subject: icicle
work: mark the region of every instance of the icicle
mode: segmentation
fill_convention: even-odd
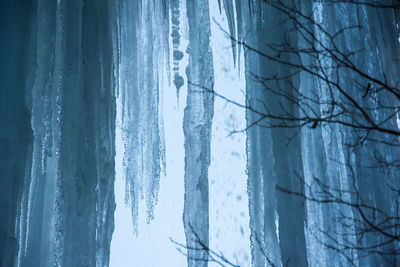
[[[237,47],[235,39],[237,38],[236,34],[234,10],[233,4],[232,0],[224,0],[224,7],[226,15],[228,22],[229,32],[232,38],[231,37],[231,42],[233,58],[234,63],[236,66],[236,53]]]
[[[168,23],[168,14],[169,7],[167,2],[158,0],[159,1],[123,1],[120,9],[121,13],[121,72],[120,77],[122,86],[123,98],[122,128],[125,150],[124,163],[127,194],[126,199],[131,205],[134,230],[137,234],[138,210],[139,199],[145,199],[147,210],[147,221],[149,222],[154,216],[153,212],[154,206],[157,202],[157,196],[159,189],[160,171],[165,168],[165,152],[163,136],[163,121],[160,113],[162,92],[160,74],[168,65]]]
[[[235,0],[236,18],[236,22],[237,32],[236,39],[239,43],[243,41],[242,38],[243,23],[242,4],[242,0]],[[237,45],[237,59],[238,73],[240,73],[240,69],[239,69],[241,65],[240,62],[242,45]]]

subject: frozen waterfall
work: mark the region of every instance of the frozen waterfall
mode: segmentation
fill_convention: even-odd
[[[398,266],[400,262],[400,110],[400,2],[393,0],[362,1],[300,0],[56,0],[2,0],[0,4],[0,205],[0,266],[203,266]]]

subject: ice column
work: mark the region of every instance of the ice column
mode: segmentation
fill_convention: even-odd
[[[188,250],[188,266],[207,266],[207,252],[202,249],[201,243],[208,246],[209,238],[209,226],[208,169],[210,162],[210,144],[214,97],[212,93],[213,87],[213,65],[211,49],[209,45],[210,31],[209,4],[207,0],[192,1],[187,0],[187,14],[189,26],[189,45],[188,49],[189,57],[189,64],[186,71],[187,75],[188,85],[187,105],[184,111],[184,120],[183,125],[185,140],[185,198],[183,218],[186,236],[186,243],[188,247],[193,248]]]

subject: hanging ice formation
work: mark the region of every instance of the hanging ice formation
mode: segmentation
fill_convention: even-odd
[[[125,152],[124,159],[126,186],[126,201],[132,206],[132,217],[135,231],[137,231],[138,207],[139,199],[145,199],[146,203],[148,221],[153,218],[153,208],[157,200],[161,170],[165,168],[165,160],[162,113],[160,113],[162,90],[160,86],[162,74],[165,68],[169,67],[168,63],[169,57],[168,38],[169,26],[168,28],[169,10],[167,1],[121,1],[120,10],[120,32],[121,36],[120,55],[121,60],[120,83],[122,98],[122,128]]]
[[[18,160],[14,157],[1,165],[2,181],[1,194],[6,209],[1,211],[12,216],[0,222],[7,224],[7,236],[1,235],[1,266],[104,266],[108,264],[109,246],[113,229],[113,215],[115,207],[113,187],[114,183],[115,81],[117,70],[116,44],[117,35],[115,6],[104,1],[54,1],[40,0],[29,3],[22,1],[1,3],[1,36],[9,37],[1,42],[3,51],[10,51],[9,55],[2,53],[1,68],[10,72],[0,72],[11,95],[6,92],[7,88],[2,87],[1,106],[8,110],[1,114],[12,114],[15,107],[18,111],[14,115],[2,117],[2,153],[10,153],[12,144],[16,144]]]
[[[123,107],[123,122],[122,129],[125,133],[125,163],[127,195],[130,199],[134,224],[137,228],[138,202],[144,193],[146,201],[149,219],[153,218],[153,207],[156,202],[159,184],[160,168],[164,164],[162,129],[162,118],[159,111],[160,83],[159,77],[168,65],[168,13],[171,9],[173,61],[173,80],[179,98],[179,90],[183,84],[183,79],[179,74],[179,62],[184,55],[179,49],[180,40],[179,27],[180,10],[178,1],[172,1],[168,3],[161,1],[144,1],[134,2],[124,1],[120,7],[121,13],[121,88]],[[188,96],[183,125],[185,136],[185,198],[184,223],[188,245],[200,246],[195,239],[199,237],[204,244],[208,245],[208,184],[209,148],[211,125],[213,110],[213,94],[203,90],[203,87],[213,90],[213,73],[211,49],[209,45],[210,31],[208,9],[208,1],[197,1],[196,4],[187,1],[187,12],[189,24],[189,65],[187,69],[188,91]],[[189,251],[188,259],[193,258],[206,259],[206,253]],[[189,260],[189,266],[197,266],[198,261]],[[163,14],[155,17],[154,14]]]

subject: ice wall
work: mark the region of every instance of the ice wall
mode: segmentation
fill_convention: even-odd
[[[113,213],[115,207],[113,189],[114,180],[115,78],[117,71],[117,49],[116,4],[104,1],[89,2],[83,1],[53,1],[39,0],[29,4],[18,1],[12,3],[8,1],[2,3],[3,11],[2,36],[9,36],[8,42],[2,41],[5,49],[12,52],[1,62],[8,62],[11,73],[1,72],[11,78],[1,90],[6,96],[4,105],[8,111],[1,114],[11,114],[11,105],[17,107],[11,127],[16,127],[15,133],[7,130],[17,142],[12,153],[7,147],[11,144],[6,134],[3,139],[6,146],[1,146],[12,155],[6,167],[3,189],[12,193],[14,199],[5,201],[11,217],[7,221],[7,238],[5,256],[1,258],[7,266],[108,266],[109,246],[113,229]],[[11,117],[5,116],[5,126]]]
[[[308,66],[322,66],[321,77],[327,75],[333,79],[339,79],[339,86],[371,112],[370,116],[377,121],[390,117],[392,110],[381,107],[396,107],[396,98],[383,93],[374,96],[379,100],[367,103],[358,85],[366,81],[368,75],[395,85],[397,81],[393,71],[398,65],[398,48],[395,10],[372,5],[352,3],[307,3],[300,1],[236,1],[238,33],[230,32],[237,42],[244,44],[246,76],[247,106],[264,114],[274,114],[266,118],[248,108],[247,117],[248,185],[253,266],[292,264],[292,260],[301,266],[331,265],[334,261],[343,264],[375,265],[382,260],[390,264],[396,264],[397,257],[392,255],[383,256],[389,251],[395,251],[393,242],[375,232],[361,237],[357,231],[361,226],[358,212],[347,205],[319,203],[288,195],[275,187],[302,194],[304,188],[300,181],[310,184],[317,178],[331,189],[343,192],[358,191],[365,203],[394,216],[396,213],[389,199],[397,198],[387,185],[397,185],[395,166],[390,164],[397,160],[397,155],[394,151],[398,141],[386,135],[383,139],[377,139],[377,135],[371,135],[365,143],[353,147],[349,144],[359,142],[360,132],[342,125],[329,125],[321,128],[303,127],[300,136],[290,128],[297,127],[292,123],[287,124],[273,117],[297,117],[305,114],[284,96],[289,92],[294,99],[298,93],[311,99],[316,96],[321,100],[319,104],[306,103],[320,114],[326,114],[330,97],[328,84],[305,72],[294,73],[290,66],[298,64],[299,60]],[[331,71],[339,64],[324,54],[324,49],[335,49],[334,44],[343,52],[358,51],[350,57],[363,73],[343,68],[337,73]],[[317,57],[305,56],[307,49],[320,49]],[[336,91],[335,99],[347,104],[348,98]],[[387,128],[396,129],[394,116],[384,124]],[[344,194],[342,199],[355,204],[354,194]],[[389,246],[381,246],[374,252],[369,248],[388,241]],[[335,44],[328,38],[336,33]],[[381,165],[377,162],[387,162],[389,166]],[[384,181],[377,181],[378,177],[385,177]],[[342,249],[339,254],[333,247]],[[386,145],[384,140],[392,140]]]
[[[323,26],[330,33],[338,32],[342,29],[347,28],[346,32],[337,36],[335,43],[343,52],[358,51],[351,58],[358,71],[348,68],[331,75],[339,79],[339,85],[361,105],[375,121],[379,122],[391,117],[392,110],[380,106],[392,107],[396,106],[396,99],[387,92],[375,93],[367,98],[357,85],[369,82],[368,76],[380,80],[386,80],[390,84],[395,84],[398,75],[392,71],[398,68],[399,60],[399,45],[396,39],[396,25],[395,14],[392,9],[376,8],[365,5],[343,4],[338,4],[332,7],[314,3],[313,10],[315,21]],[[398,197],[390,188],[390,186],[398,187],[398,179],[396,179],[396,167],[390,163],[399,159],[396,150],[398,140],[390,136],[377,133],[370,133],[366,140],[360,143],[360,138],[364,131],[337,125],[321,128],[322,145],[318,148],[323,151],[318,164],[321,168],[315,166],[309,175],[323,177],[324,183],[333,188],[338,188],[343,191],[349,190],[358,192],[362,203],[371,206],[392,216],[396,216],[392,201]],[[331,250],[326,250],[326,265],[333,261],[348,265],[349,259],[356,265],[363,266],[370,266],[382,264],[397,265],[398,259],[393,253],[385,254],[389,251],[395,251],[395,243],[391,242],[386,245],[378,245],[386,243],[390,239],[374,231],[360,235],[360,229],[365,229],[364,219],[360,218],[361,214],[355,209],[341,205],[320,205],[320,209],[310,208],[308,217],[312,220],[319,218],[326,221],[315,227],[333,232],[334,238],[339,243],[331,243],[327,235],[321,236],[319,240],[326,240],[323,242],[343,249],[343,253],[336,253]],[[314,31],[325,46],[332,47],[333,43],[327,39],[327,35],[321,32],[321,28],[315,27]],[[307,146],[310,135],[309,131],[305,129],[303,139],[305,143],[303,150],[306,154],[313,150],[318,150],[317,146]],[[330,99],[327,95],[327,84],[316,81],[321,99]],[[326,72],[338,63],[321,58]],[[395,118],[391,118],[384,125],[390,129],[397,129]],[[342,197],[356,204],[359,200],[353,194]],[[315,248],[310,250],[314,254],[309,258],[315,261],[319,253]],[[353,222],[340,223],[342,217],[353,218]],[[334,95],[344,103],[349,100],[342,95]],[[328,107],[321,105],[321,114]],[[386,219],[378,215],[377,221],[381,221]],[[304,77],[306,88],[309,79]],[[314,236],[318,235],[317,230],[313,229]],[[315,214],[315,210],[319,210],[320,214]],[[376,250],[366,249],[376,247]],[[385,140],[391,140],[388,144]]]

